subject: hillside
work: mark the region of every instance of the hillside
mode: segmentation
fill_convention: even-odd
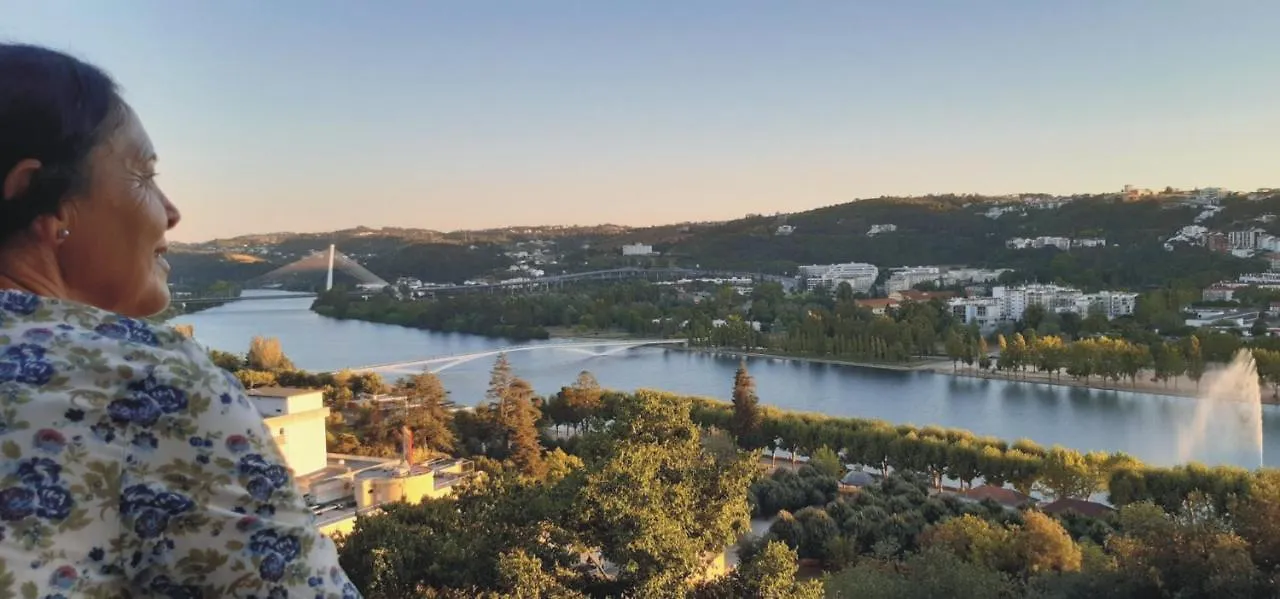
[[[1189,285],[1202,285],[1241,272],[1266,268],[1259,262],[1211,253],[1202,247],[1163,248],[1163,242],[1205,210],[1185,201],[1185,196],[1150,196],[1138,201],[1123,201],[1115,194],[1051,198],[1035,195],[1030,203],[1017,198],[951,195],[869,199],[785,215],[751,216],[719,223],[688,223],[638,228],[609,225],[590,227],[514,227],[476,231],[443,232],[423,229],[359,227],[327,233],[271,233],[216,240],[176,248],[175,272],[194,280],[231,277],[242,281],[336,243],[340,250],[389,280],[401,276],[452,283],[503,271],[516,262],[507,253],[532,248],[554,257],[539,267],[550,274],[636,263],[670,264],[792,274],[798,265],[860,261],[884,267],[942,264],[1016,268],[1025,279],[1056,280],[1087,287],[1151,287],[1180,279]],[[1223,209],[1204,223],[1222,231],[1256,225],[1280,233],[1280,224],[1263,215],[1280,212],[1280,194],[1252,200],[1234,193],[1223,200]],[[1105,238],[1106,247],[1058,249],[1008,249],[1008,239],[1040,237]],[[628,243],[652,244],[661,258],[622,258],[619,248]],[[870,235],[874,225],[892,225],[895,229]],[[779,233],[782,225],[792,227],[790,234]],[[263,260],[247,264],[244,255]]]

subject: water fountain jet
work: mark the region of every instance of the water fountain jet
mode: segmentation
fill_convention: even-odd
[[[1256,453],[1258,468],[1263,466],[1263,427],[1261,403],[1261,390],[1255,360],[1250,350],[1241,349],[1226,368],[1214,372],[1207,376],[1198,394],[1194,418],[1188,425],[1181,427],[1178,433],[1179,463],[1185,463],[1191,461],[1208,449],[1208,442],[1212,439],[1215,443],[1237,439],[1241,431],[1245,433]],[[1236,412],[1229,430],[1220,430],[1215,426],[1228,410]]]

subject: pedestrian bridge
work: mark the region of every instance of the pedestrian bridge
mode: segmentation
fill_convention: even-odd
[[[617,354],[634,348],[656,346],[685,346],[687,341],[676,339],[645,339],[641,340],[609,341],[577,341],[514,346],[477,352],[430,357],[421,359],[378,364],[346,369],[355,372],[393,372],[420,371],[438,373],[458,365],[484,358],[494,357],[498,355],[534,351],[549,351],[554,350],[581,353],[589,356],[600,357]]]

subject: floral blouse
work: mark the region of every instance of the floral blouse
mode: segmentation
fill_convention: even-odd
[[[214,366],[200,346],[167,327],[155,326],[83,305],[14,291],[0,291],[0,518],[0,598],[45,599],[140,597],[193,598],[199,597],[357,599],[361,597],[338,564],[334,543],[320,533],[267,429],[234,376]]]

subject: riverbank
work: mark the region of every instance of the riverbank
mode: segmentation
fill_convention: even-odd
[[[1043,372],[1026,371],[1014,375],[993,371],[983,371],[963,366],[956,368],[951,360],[945,358],[920,360],[907,363],[894,363],[848,360],[764,352],[751,352],[719,348],[697,347],[678,347],[673,349],[749,358],[770,358],[815,363],[906,372],[929,372],[943,375],[1020,383],[1091,389],[1090,390],[1128,392],[1196,399],[1221,369],[1207,371],[1199,385],[1185,375],[1165,382],[1152,381],[1150,372],[1144,372],[1136,382],[1130,381],[1113,382],[1094,377],[1087,381]],[[1262,404],[1280,405],[1280,398],[1271,390],[1259,384],[1260,396]]]
[[[897,371],[933,371],[937,368],[943,366],[950,368],[950,360],[920,360],[906,363],[890,362],[860,361],[780,353],[764,352],[753,352],[723,348],[682,346],[668,348],[673,350],[717,354],[745,358],[792,360],[811,363],[868,368]]]
[[[945,364],[930,369],[935,373],[964,377],[1080,388],[1096,390],[1128,392],[1188,398],[1197,398],[1211,383],[1214,377],[1221,369],[1207,371],[1199,385],[1184,375],[1168,381],[1168,383],[1152,380],[1150,371],[1141,374],[1136,381],[1122,381],[1118,383],[1093,378],[1088,382],[1064,376],[1060,377],[1043,372],[1033,372],[1019,373],[1012,376],[991,371],[984,372],[974,369],[961,368],[955,371],[948,360]],[[1274,391],[1260,384],[1259,388],[1261,404],[1280,405],[1280,398],[1275,395]]]

